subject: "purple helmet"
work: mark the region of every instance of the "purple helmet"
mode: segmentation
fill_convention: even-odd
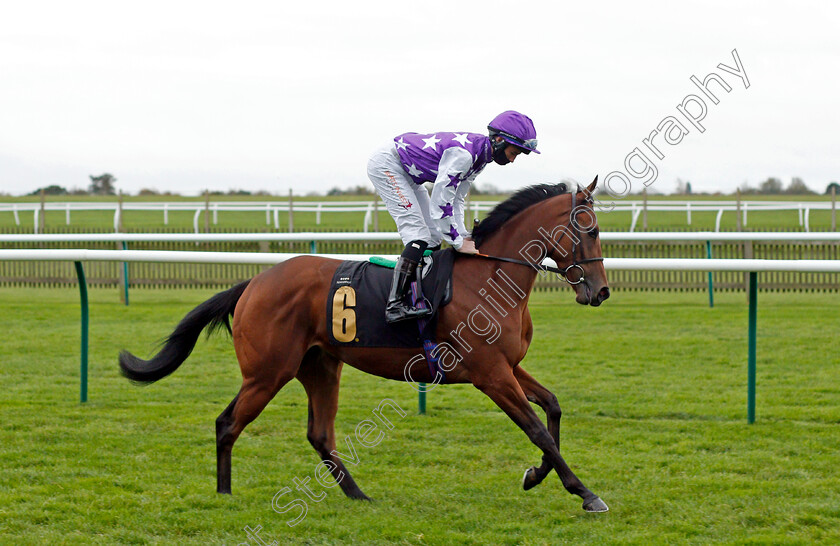
[[[536,148],[537,144],[536,133],[532,120],[528,117],[516,111],[509,110],[500,114],[493,119],[488,126],[491,137],[500,136],[505,141],[521,149],[523,153],[528,154],[533,151],[538,154],[540,153]]]

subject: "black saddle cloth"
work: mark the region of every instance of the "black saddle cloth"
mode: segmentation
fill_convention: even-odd
[[[363,347],[392,347],[407,348],[422,347],[421,333],[417,320],[409,320],[391,324],[385,323],[385,309],[394,270],[368,262],[346,261],[340,264],[333,277],[327,300],[327,320],[331,344]],[[437,322],[437,311],[452,299],[451,276],[456,252],[448,247],[424,258],[423,264],[418,269],[418,277],[422,278],[423,294],[430,304],[433,313],[428,319],[423,334],[431,339]]]

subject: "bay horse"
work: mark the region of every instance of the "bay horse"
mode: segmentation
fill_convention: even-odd
[[[559,424],[561,409],[555,396],[519,366],[532,341],[533,327],[527,300],[537,277],[543,257],[553,258],[572,286],[578,304],[598,306],[609,296],[592,196],[598,177],[587,188],[569,192],[564,184],[529,186],[495,207],[472,233],[481,256],[457,254],[452,270],[452,301],[440,309],[435,331],[437,343],[450,347],[458,357],[455,365],[446,371],[446,383],[471,383],[495,402],[544,454],[540,466],[527,469],[522,481],[526,491],[542,482],[553,468],[567,491],[582,498],[584,511],[606,512],[609,507],[574,474],[559,452]],[[118,359],[122,373],[135,383],[152,383],[172,373],[187,359],[203,329],[230,328],[243,380],[239,392],[216,420],[217,464],[217,492],[231,493],[231,449],[244,428],[254,420],[285,384],[294,378],[301,382],[308,396],[308,439],[349,498],[367,499],[337,455],[334,427],[343,362],[369,374],[407,382],[404,364],[417,355],[417,349],[338,346],[330,343],[325,302],[333,275],[341,261],[314,256],[300,256],[279,264],[199,305],[182,319],[156,356],[146,362],[123,350]],[[413,381],[431,383],[435,379],[425,364],[410,372]],[[538,405],[547,413],[546,427],[528,402]],[[506,284],[509,290],[498,291],[495,298],[483,286],[500,288]],[[489,340],[487,332],[491,318],[496,325]],[[483,313],[484,326],[478,326],[478,315]]]

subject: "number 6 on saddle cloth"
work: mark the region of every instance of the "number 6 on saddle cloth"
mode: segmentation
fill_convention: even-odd
[[[392,269],[375,263],[354,261],[343,261],[334,274],[327,298],[327,318],[331,344],[369,347],[423,348],[428,360],[434,345],[434,334],[437,321],[437,310],[451,301],[452,295],[451,275],[456,252],[449,248],[437,251],[426,257],[418,268],[417,279],[412,285],[412,305],[431,305],[432,314],[429,318],[392,323],[385,323],[385,312],[392,275]],[[430,360],[430,369],[434,370],[433,365]]]

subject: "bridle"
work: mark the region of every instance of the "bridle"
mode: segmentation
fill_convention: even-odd
[[[576,192],[571,192],[571,207],[569,219],[569,231],[573,231],[572,248],[571,255],[572,263],[564,268],[549,266],[538,263],[537,264],[518,259],[488,255],[480,253],[474,255],[482,258],[528,266],[541,271],[553,272],[562,275],[565,281],[573,286],[579,284],[584,281],[584,270],[581,264],[603,261],[603,257],[585,258],[578,259],[578,243],[581,239],[581,235],[577,222],[574,221],[574,217],[576,205]],[[569,272],[575,268],[578,270],[580,275],[576,281],[569,280]],[[566,233],[565,229],[560,238],[556,241],[558,244]]]

